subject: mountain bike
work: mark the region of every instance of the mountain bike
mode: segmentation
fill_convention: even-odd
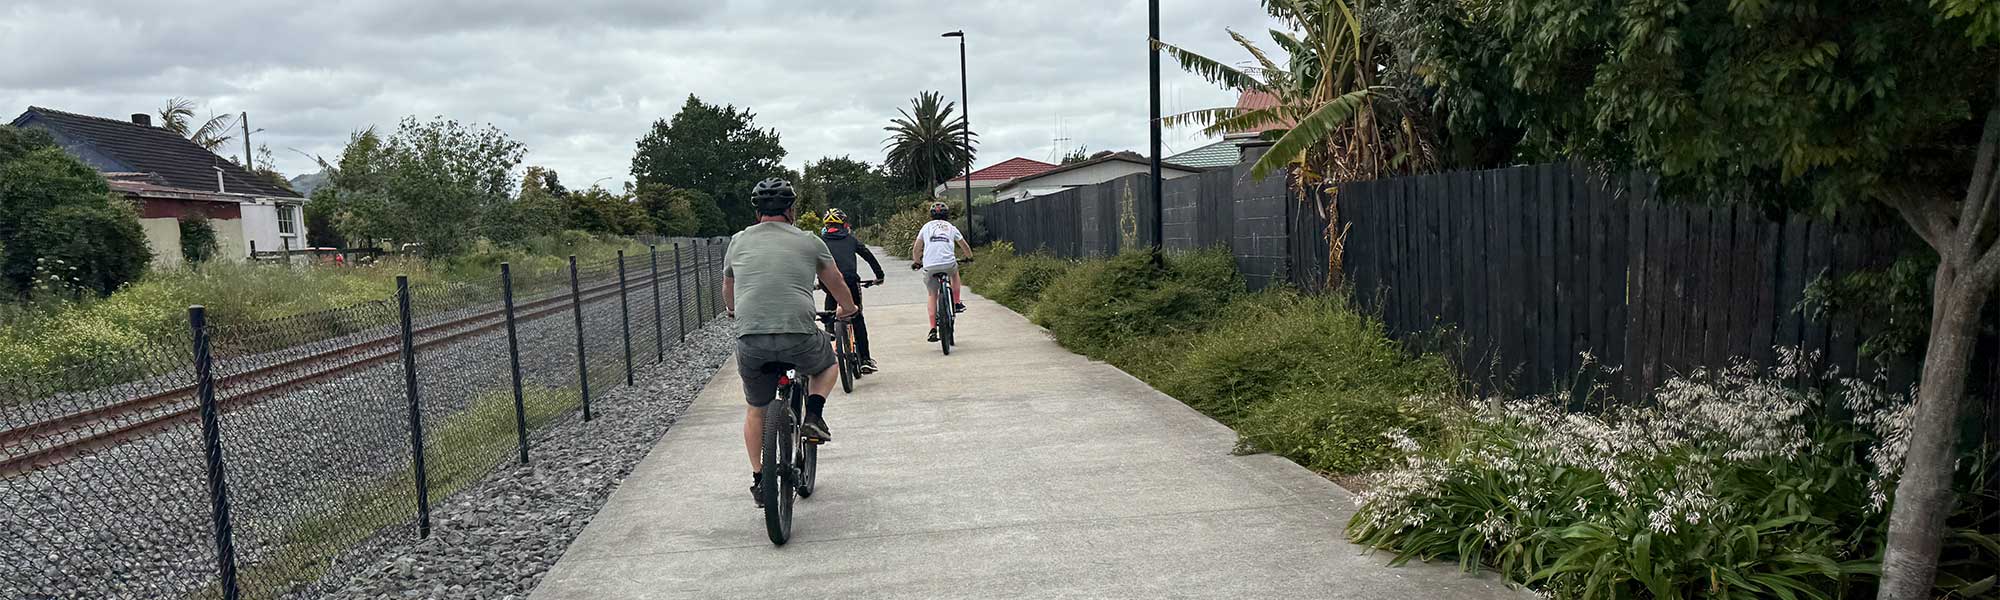
[[[861,362],[856,350],[856,343],[848,321],[840,319],[825,319],[827,329],[834,341],[841,386],[844,393],[853,393],[855,381],[862,377]],[[863,281],[858,284],[864,288],[876,285],[875,281]]]
[[[933,324],[937,329],[938,337],[943,353],[949,356],[955,343],[955,316],[956,312],[951,291],[950,273],[946,272],[930,274],[931,280],[929,284],[935,292],[937,322]],[[973,262],[970,257],[957,259],[958,265],[964,265]],[[921,263],[912,264],[912,269],[921,269]]]
[[[804,428],[805,410],[809,376],[799,372],[795,365],[771,364],[765,368],[783,371],[777,397],[767,408],[762,433],[761,474],[764,513],[768,536],[774,545],[783,545],[788,542],[792,532],[794,499],[798,497],[810,497],[816,489],[816,467],[818,448],[822,441],[807,436]],[[817,317],[823,321],[839,321],[832,312],[817,312]]]

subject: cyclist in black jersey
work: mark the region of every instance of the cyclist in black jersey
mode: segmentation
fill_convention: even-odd
[[[838,208],[828,208],[823,219],[824,227],[821,237],[834,259],[857,306],[865,311],[862,295],[862,280],[858,271],[857,256],[866,261],[875,274],[872,285],[879,285],[884,281],[885,272],[873,253],[854,236],[848,222],[848,216]],[[878,368],[870,353],[868,332],[863,314],[858,312],[850,320],[849,326],[854,336],[855,350],[860,360],[860,372],[864,374],[876,373]],[[834,310],[835,300],[830,294],[826,300],[828,310]]]

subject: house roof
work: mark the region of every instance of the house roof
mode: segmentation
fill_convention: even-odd
[[[217,192],[217,168],[221,170],[225,191],[262,197],[281,198],[303,198],[298,193],[251,172],[171,131],[137,124],[123,120],[101,118],[38,107],[31,107],[11,123],[16,126],[34,125],[48,129],[81,144],[121,164],[117,170],[153,174],[161,187]]]
[[[997,187],[995,191],[1005,191],[1042,178],[1113,161],[1120,161],[1150,166],[1151,160],[1137,153],[1129,151],[1122,151],[1107,154],[1086,160],[1059,166],[1048,170],[1011,180]],[[1170,163],[1162,160],[1162,170],[1176,170],[1191,173],[1199,173],[1205,169]]]
[[[1247,111],[1274,107],[1279,105],[1279,99],[1271,93],[1258,91],[1241,92],[1236,105],[1237,109]],[[1236,129],[1231,131],[1228,137],[1251,137],[1273,129],[1288,129],[1292,126],[1291,122],[1280,125],[1276,125],[1245,129]]]
[[[967,176],[953,179],[954,182],[963,182],[969,179],[973,181],[996,181],[1003,182],[1044,172],[1059,167],[1056,165],[1020,157],[1015,157],[988,167],[974,171]]]
[[[1225,167],[1237,164],[1240,160],[1241,150],[1236,140],[1227,139],[1167,157],[1164,162],[1188,167],[1205,168]]]

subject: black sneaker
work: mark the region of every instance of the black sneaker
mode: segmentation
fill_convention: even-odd
[[[954,313],[964,313],[967,309],[965,304],[959,303],[954,303]]]
[[[762,487],[761,474],[755,474],[753,477],[753,483],[750,488],[754,503],[760,509],[765,506],[764,495]]]
[[[808,438],[822,442],[831,441],[830,429],[823,418],[823,415],[814,414],[807,417],[803,426],[805,435]]]
[[[863,375],[877,373],[879,369],[873,359],[863,360],[858,370]]]
[[[928,342],[939,342],[938,328],[934,327],[930,329],[928,336]]]

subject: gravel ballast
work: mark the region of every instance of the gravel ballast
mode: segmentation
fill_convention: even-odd
[[[619,484],[690,405],[733,347],[732,327],[725,320],[689,336],[687,342],[669,350],[668,361],[641,370],[636,386],[621,386],[605,392],[593,421],[586,422],[573,413],[531,438],[531,466],[507,465],[432,507],[433,528],[430,538],[419,543],[404,535],[374,539],[346,555],[321,582],[291,598],[353,598],[516,599],[526,597]]]

